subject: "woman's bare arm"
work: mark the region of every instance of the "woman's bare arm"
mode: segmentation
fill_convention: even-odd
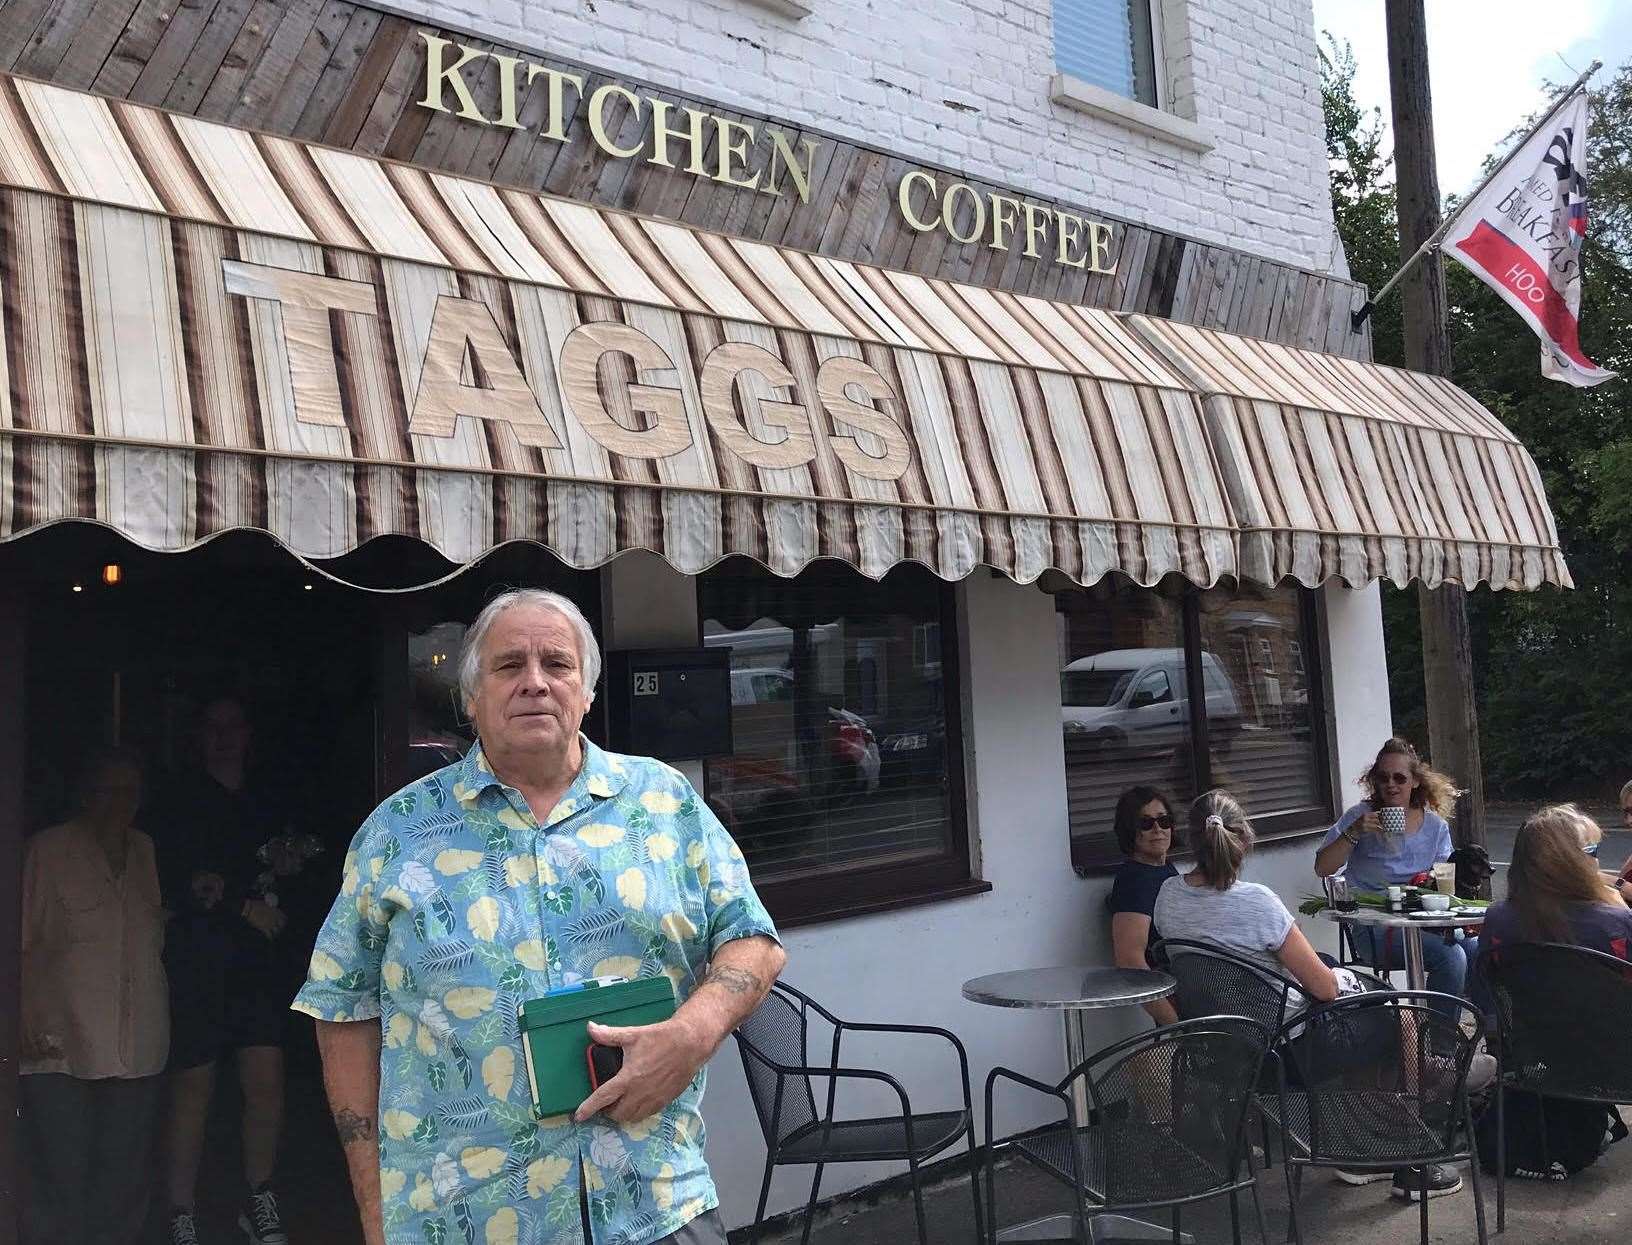
[[[1282,963],[1304,991],[1319,1002],[1330,1002],[1338,997],[1338,982],[1332,969],[1322,961],[1300,929],[1294,924],[1277,954]]]
[[[1111,924],[1114,963],[1118,968],[1147,969],[1146,948],[1152,921],[1150,917],[1138,912],[1119,912],[1112,915]],[[1179,1018],[1173,1004],[1164,998],[1143,1006],[1158,1026],[1176,1023]]]

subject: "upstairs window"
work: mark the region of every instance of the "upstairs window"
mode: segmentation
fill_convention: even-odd
[[[1055,0],[1053,7],[1055,57],[1057,72],[1153,108],[1162,107],[1157,80],[1158,49],[1156,24],[1152,13],[1152,0]]]

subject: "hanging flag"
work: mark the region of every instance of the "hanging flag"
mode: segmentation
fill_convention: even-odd
[[[1580,90],[1550,116],[1503,165],[1496,175],[1456,213],[1441,242],[1444,252],[1458,259],[1520,314],[1542,341],[1541,364],[1543,375],[1581,388],[1595,385],[1616,376],[1587,359],[1579,343],[1579,314],[1582,284],[1581,251],[1586,229],[1586,162],[1588,96]]]

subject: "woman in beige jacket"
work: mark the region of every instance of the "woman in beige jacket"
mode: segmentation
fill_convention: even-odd
[[[162,959],[164,921],[152,840],[132,825],[141,800],[142,772],[138,759],[126,752],[111,749],[90,759],[78,783],[79,812],[71,820],[36,834],[27,845],[22,888],[22,1024],[21,1097],[32,1179],[25,1239],[43,1244],[93,1242],[121,1245],[138,1239],[145,1211],[148,1154],[158,1090],[169,1044],[168,994]]]

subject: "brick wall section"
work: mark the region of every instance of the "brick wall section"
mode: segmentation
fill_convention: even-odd
[[[808,0],[812,14],[795,22],[751,0],[391,0],[398,11],[796,122],[1042,195],[1085,203],[1132,220],[1335,275],[1348,275],[1329,210],[1314,24],[1310,0],[1161,0],[1171,107],[1208,128],[1216,145],[1203,155],[1049,101],[1053,61],[1051,0]]]

